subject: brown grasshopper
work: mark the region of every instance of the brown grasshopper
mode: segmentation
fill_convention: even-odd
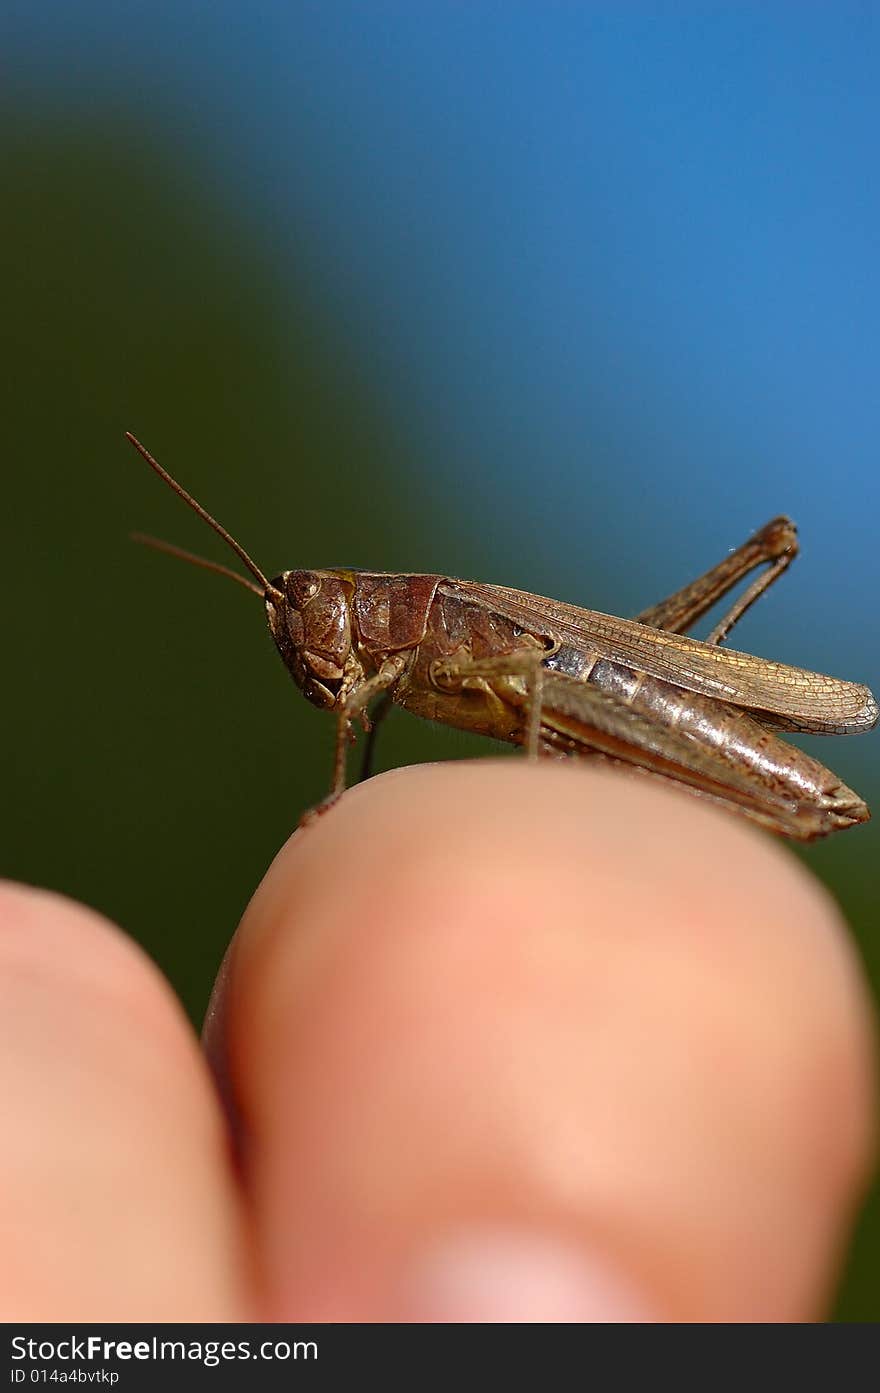
[[[807,842],[869,819],[866,804],[820,763],[773,732],[845,734],[868,730],[878,721],[878,705],[867,687],[723,648],[721,644],[740,617],[792,562],[798,550],[795,525],[785,517],[775,518],[704,575],[629,621],[509,588],[428,574],[396,574],[348,569],[288,570],[269,580],[228,532],[170,476],[129,432],[126,436],[159,476],[225,540],[258,582],[153,538],[136,539],[237,580],[263,598],[270,630],[290,675],[310,702],[337,715],[337,730],[332,790],[316,812],[338,800],[346,785],[346,756],[356,720],[370,733],[392,702],[422,717],[523,746],[530,756],[596,756],[684,786],[782,835]],[[685,636],[685,631],[752,570],[765,565],[704,642]],[[372,723],[367,709],[379,697]]]

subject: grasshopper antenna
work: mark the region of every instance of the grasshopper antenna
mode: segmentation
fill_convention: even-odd
[[[126,438],[163,481],[180,497],[218,534],[235,553],[259,583],[259,589],[229,568],[194,555],[172,545],[142,534],[132,534],[134,540],[192,563],[235,579],[262,597],[278,593],[244,549],[218,521],[211,515],[167,472],[131,432],[125,431]]]
[[[227,566],[199,556],[158,538],[138,532],[133,532],[129,535],[131,540],[215,573],[226,576],[236,581],[250,591],[262,598],[265,593],[260,587]]]

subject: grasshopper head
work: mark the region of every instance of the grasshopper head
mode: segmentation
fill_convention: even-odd
[[[135,539],[199,566],[227,576],[264,599],[270,629],[286,666],[307,698],[320,707],[333,707],[340,695],[347,667],[351,669],[352,655],[351,601],[355,590],[355,578],[348,572],[288,570],[270,581],[234,537],[172,477],[130,432],[125,432],[129,441],[155,472],[231,548],[254,577],[253,582],[221,564],[194,555],[170,544],[137,533]]]
[[[350,602],[353,591],[353,583],[329,571],[292,570],[283,573],[270,582],[264,595],[269,626],[283,660],[306,698],[319,707],[330,708],[336,703],[352,647]]]

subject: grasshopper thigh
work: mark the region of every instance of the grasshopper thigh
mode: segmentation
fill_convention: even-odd
[[[868,819],[865,803],[830,770],[788,743],[743,712],[703,698],[693,705],[688,694],[662,684],[640,684],[641,699],[655,703],[641,710],[623,695],[551,675],[546,682],[542,718],[543,744],[578,755],[593,751],[696,790],[779,832],[799,840],[810,840]]]

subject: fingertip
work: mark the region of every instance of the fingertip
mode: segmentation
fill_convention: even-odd
[[[4,1235],[4,1260],[0,1267],[0,1303],[7,1319],[37,1320],[231,1318],[249,1309],[241,1221],[226,1154],[226,1136],[195,1040],[170,986],[137,946],[102,916],[57,894],[5,882],[0,887],[0,1084],[6,1124],[0,1166],[0,1226]]]
[[[280,1307],[288,1311],[330,1289],[350,1312],[396,1302],[390,1270],[411,1269],[416,1252],[442,1250],[447,1230],[532,1232],[601,1252],[661,1309],[688,1318],[801,1318],[820,1301],[871,1149],[871,1031],[865,991],[840,917],[829,898],[785,849],[727,815],[644,780],[560,766],[531,767],[509,761],[406,771],[355,790],[329,815],[291,840],[273,864],[242,923],[231,987],[232,1064],[252,1143],[250,1171]],[[373,1263],[372,1291],[345,1292],[340,1268]]]

